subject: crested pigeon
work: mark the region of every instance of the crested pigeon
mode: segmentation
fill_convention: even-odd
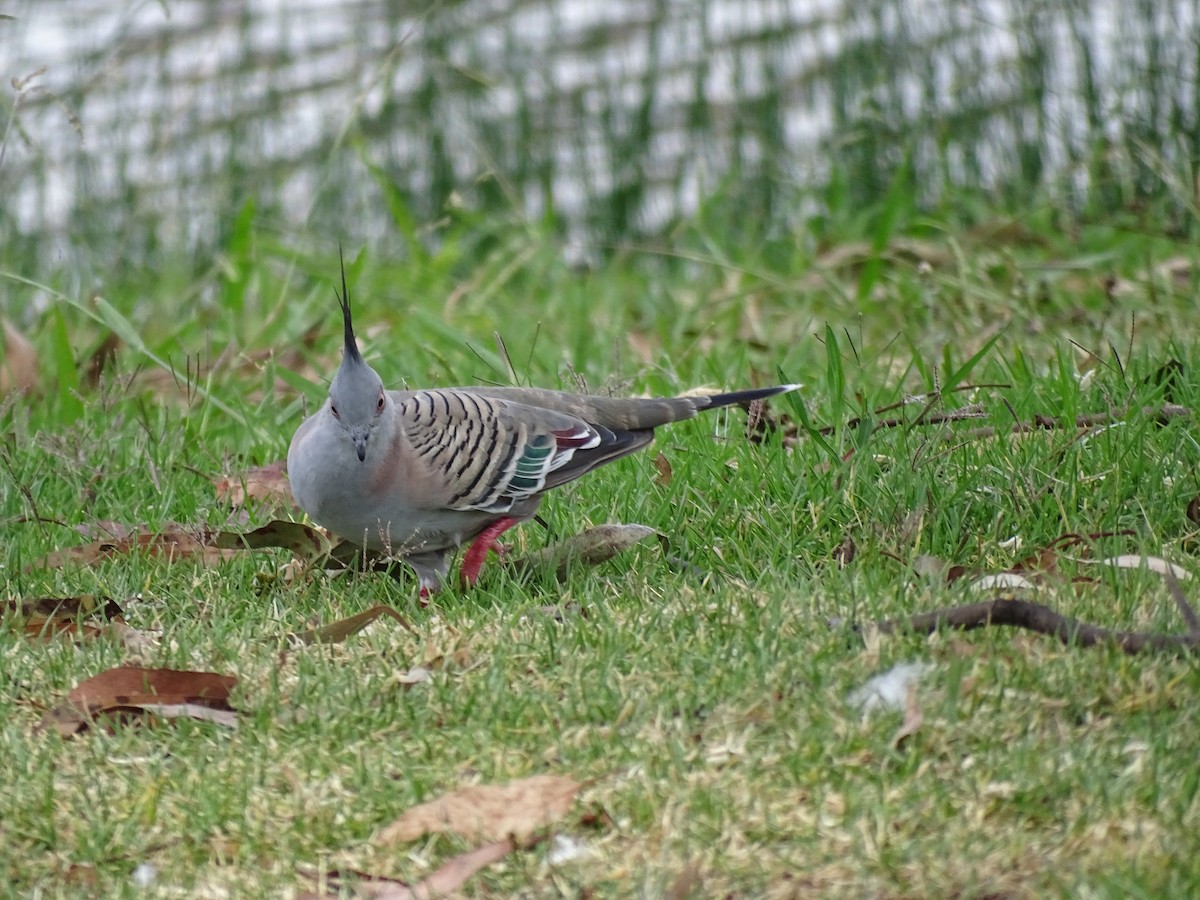
[[[294,500],[313,520],[354,544],[403,558],[418,576],[422,598],[439,589],[449,569],[449,555],[471,541],[461,566],[462,583],[473,586],[489,550],[500,550],[496,539],[509,528],[533,517],[544,492],[571,481],[601,465],[637,451],[652,441],[654,427],[692,417],[701,411],[757,400],[793,390],[800,385],[782,385],[713,395],[646,399],[620,399],[533,388],[479,386],[420,390],[388,390],[359,352],[352,324],[350,300],[343,273],[340,301],[344,330],[343,358],[322,407],[298,426],[290,445],[286,464]]]

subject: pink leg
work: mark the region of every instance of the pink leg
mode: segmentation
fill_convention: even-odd
[[[496,540],[502,533],[518,524],[522,520],[506,516],[497,520],[480,533],[464,555],[460,570],[460,577],[464,586],[474,586],[489,550],[494,550],[498,553],[503,552]]]

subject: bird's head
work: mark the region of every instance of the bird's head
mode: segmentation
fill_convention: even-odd
[[[342,273],[342,293],[338,297],[344,323],[344,350],[341,364],[330,386],[328,410],[335,424],[345,432],[347,440],[353,443],[359,461],[366,461],[369,438],[391,406],[391,401],[378,374],[365,362],[358,349],[353,329],[350,303],[343,262]]]

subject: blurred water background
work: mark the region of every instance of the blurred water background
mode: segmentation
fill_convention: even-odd
[[[1200,0],[853,0],[449,0],[431,5],[370,0],[104,2],[100,0],[12,0],[0,8],[0,118],[5,134],[0,171],[0,236],[7,259],[71,258],[96,267],[150,260],[166,246],[202,255],[233,239],[248,216],[284,241],[336,237],[402,252],[407,242],[432,239],[438,217],[463,209],[546,224],[585,255],[668,232],[683,216],[712,215],[749,232],[786,234],[824,216],[875,205],[900,180],[931,210],[978,196],[991,209],[1016,208],[1036,195],[1077,215],[1112,215],[1165,199],[1180,228],[1191,228],[1200,142]]]

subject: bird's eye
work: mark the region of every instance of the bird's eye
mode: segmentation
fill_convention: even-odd
[[[335,418],[340,418],[340,415],[336,407],[331,403],[330,408],[331,412]]]
[[[376,406],[377,413],[382,413],[385,405],[385,394],[381,391],[377,401],[377,408]]]

